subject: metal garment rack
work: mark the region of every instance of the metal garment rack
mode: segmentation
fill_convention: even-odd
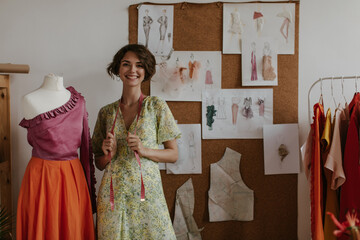
[[[312,89],[316,84],[320,82],[320,99],[322,99],[322,83],[324,80],[326,81],[330,80],[331,82],[331,92],[332,98],[335,104],[335,101],[333,93],[333,83],[332,85],[333,80],[341,80],[342,91],[342,95],[345,99],[344,94],[344,90],[343,81],[345,80],[354,79],[356,92],[357,92],[357,79],[360,78],[360,74],[359,76],[346,76],[328,77],[320,78],[312,84],[308,92],[308,116],[309,124],[311,124],[311,113],[310,98],[310,94]]]

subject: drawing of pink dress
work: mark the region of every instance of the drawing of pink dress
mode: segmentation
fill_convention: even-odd
[[[189,61],[189,78],[191,79],[198,80],[199,76],[199,71],[201,67],[201,63],[199,61],[195,61],[193,62]]]
[[[264,99],[259,98],[257,103],[259,106],[259,116],[264,116]]]
[[[212,75],[211,71],[209,70],[207,70],[206,73],[205,84],[209,85],[213,84]]]
[[[253,51],[251,54],[251,63],[252,67],[251,76],[251,81],[253,81],[258,80],[257,75],[256,57]]]

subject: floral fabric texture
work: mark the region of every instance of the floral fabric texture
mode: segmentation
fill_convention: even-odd
[[[97,221],[98,239],[165,239],[167,240],[176,239],[169,214],[163,191],[160,172],[158,167],[158,163],[146,158],[141,158],[141,165],[145,190],[145,201],[140,201],[140,193],[141,185],[140,168],[133,151],[127,145],[126,139],[128,131],[133,133],[136,127],[136,133],[140,138],[144,147],[158,149],[158,145],[166,141],[172,140],[180,137],[181,133],[176,124],[172,114],[165,101],[157,97],[151,97],[149,96],[144,99],[139,119],[136,125],[136,117],[127,131],[121,111],[116,119],[114,131],[117,142],[117,151],[110,164],[106,166],[99,191],[97,205]],[[119,100],[102,108],[99,112],[92,139],[94,153],[96,157],[104,155],[101,149],[103,141],[113,124],[117,110],[119,106]],[[114,193],[114,211],[111,211],[110,202],[110,168],[111,168]]]

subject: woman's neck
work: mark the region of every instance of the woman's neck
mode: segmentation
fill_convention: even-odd
[[[48,74],[50,75],[45,76],[44,81],[40,88],[40,89],[56,91],[61,91],[66,90],[63,84],[63,77],[57,76],[53,74]]]
[[[120,99],[122,105],[130,106],[136,103],[138,103],[140,97],[142,93],[140,88],[139,90],[138,88],[136,89],[123,89],[121,100]]]

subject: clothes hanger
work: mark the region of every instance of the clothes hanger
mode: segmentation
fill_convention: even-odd
[[[323,78],[320,78],[320,97],[318,103],[322,104],[323,106],[323,94],[322,90],[323,82]]]
[[[343,97],[345,102],[344,105],[345,103],[345,107],[347,105],[347,101],[345,96],[344,93],[344,78],[342,75],[341,80],[342,94]],[[339,104],[340,106],[340,103]]]
[[[337,108],[337,106],[333,92],[333,81],[334,77],[332,77],[331,80],[331,94],[335,109]]]

